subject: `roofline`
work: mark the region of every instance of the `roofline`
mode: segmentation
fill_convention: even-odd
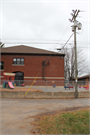
[[[1,55],[34,55],[47,56],[51,56],[49,55],[54,56],[65,56],[65,54],[52,54],[54,53],[49,54],[39,53],[11,53],[7,52],[9,53],[5,52],[6,53],[2,52],[1,51]]]
[[[89,75],[85,75],[85,76],[78,77],[78,79],[86,78],[90,76]]]

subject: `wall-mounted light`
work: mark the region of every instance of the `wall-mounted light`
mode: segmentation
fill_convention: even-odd
[[[63,56],[61,56],[61,59],[63,59]]]

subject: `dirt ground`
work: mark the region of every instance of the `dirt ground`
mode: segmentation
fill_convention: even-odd
[[[33,88],[28,89],[30,88],[20,87],[15,87],[14,89],[4,88],[0,87],[0,91],[7,91],[18,92],[19,90],[19,92],[23,91],[27,91],[29,89],[29,92],[42,92],[42,90],[36,89],[31,89]]]
[[[36,120],[43,117],[47,115],[53,115],[67,111],[74,111],[80,109],[84,109],[89,108],[90,104],[90,100],[89,98],[75,99],[9,99],[1,98],[0,103],[0,135],[25,135],[36,134],[37,132],[35,125]]]

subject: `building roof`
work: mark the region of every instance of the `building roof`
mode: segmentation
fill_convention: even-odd
[[[1,54],[41,54],[45,55],[43,54],[47,55],[45,54],[51,55],[49,54],[56,55],[61,55],[65,56],[65,54],[61,54],[56,52],[49,51],[42,49],[40,49],[36,48],[23,45],[18,45],[20,46],[15,46],[11,47],[1,48]]]
[[[89,74],[84,76],[78,77],[78,79],[88,78],[90,75]]]

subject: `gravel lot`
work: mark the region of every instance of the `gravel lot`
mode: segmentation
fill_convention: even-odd
[[[1,130],[0,131],[0,135],[30,135],[33,127],[34,126],[30,124],[35,120],[34,116],[40,115],[52,112],[52,111],[56,111],[58,112],[68,108],[77,107],[84,107],[88,106],[88,108],[90,104],[90,100],[89,98],[75,99],[2,99],[4,98],[0,99],[0,126]]]

